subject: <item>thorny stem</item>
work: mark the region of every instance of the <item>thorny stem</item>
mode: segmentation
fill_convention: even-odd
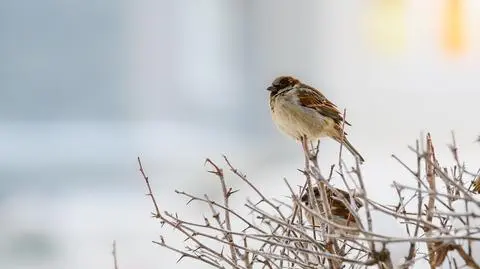
[[[144,170],[141,162],[140,157],[137,157],[138,164],[139,166],[139,170],[141,173],[146,184],[148,191],[148,192],[146,195],[150,197],[153,205],[154,205],[155,213],[153,214],[155,218],[161,218],[161,216],[158,205],[152,191],[148,176],[146,176],[146,174]]]
[[[480,238],[474,236],[480,234],[480,229],[471,226],[470,218],[480,218],[475,212],[469,212],[469,203],[480,208],[480,202],[470,189],[465,187],[465,176],[478,177],[478,173],[469,173],[460,161],[455,140],[451,148],[456,165],[451,177],[446,169],[441,168],[436,159],[430,135],[428,133],[425,152],[419,145],[418,140],[415,148],[410,148],[416,155],[416,171],[395,156],[396,160],[414,176],[416,183],[414,187],[397,183],[393,184],[400,200],[398,206],[390,207],[371,200],[368,196],[358,161],[352,171],[344,172],[344,163],[339,153],[339,174],[348,192],[348,196],[340,194],[330,185],[333,169],[332,165],[328,180],[321,175],[317,160],[318,148],[312,153],[308,149],[303,151],[308,162],[303,172],[307,181],[297,196],[286,180],[284,180],[292,196],[292,205],[275,198],[267,198],[244,174],[240,172],[223,156],[229,169],[260,197],[260,202],[255,204],[249,201],[245,206],[259,222],[246,220],[242,213],[231,206],[231,197],[234,192],[227,185],[225,174],[220,167],[209,159],[206,161],[214,168],[210,172],[218,176],[224,203],[211,200],[206,194],[203,198],[177,190],[177,193],[208,206],[213,214],[210,218],[205,217],[203,224],[186,220],[178,216],[167,212],[161,213],[142,165],[140,158],[136,158],[154,208],[154,216],[167,226],[186,237],[184,250],[165,243],[164,237],[154,243],[181,255],[179,261],[186,257],[198,260],[215,268],[325,268],[360,268],[376,264],[381,268],[393,268],[388,249],[392,244],[406,242],[410,244],[404,263],[399,267],[404,269],[414,266],[417,261],[428,256],[432,266],[438,266],[446,261],[453,266],[457,266],[457,260],[449,254],[456,252],[468,267],[480,269],[471,252],[471,244],[480,242]],[[396,219],[407,228],[408,237],[395,237],[374,233],[372,228],[374,221],[370,210],[374,210]],[[355,228],[340,225],[332,220],[332,205],[338,202],[344,205],[352,214],[358,224]],[[305,206],[299,198],[306,192],[312,196],[312,182],[318,185],[324,214],[320,214],[319,205],[315,207]],[[307,226],[302,219],[302,212],[310,213],[327,226],[327,230],[316,229],[315,225]],[[350,201],[354,201],[357,197],[364,201],[367,229]],[[358,230],[362,236],[334,233],[336,229],[345,231]],[[459,201],[465,204],[465,213],[452,206],[452,201]],[[350,179],[360,190],[354,192],[346,185],[346,176]],[[428,196],[426,210],[422,212],[423,194]],[[447,188],[454,189],[457,193],[445,192],[439,184],[443,184]],[[409,202],[417,199],[415,210],[410,211]],[[426,245],[428,250],[426,255],[416,253]],[[382,244],[382,249],[376,251],[374,242]],[[426,176],[421,174],[422,163],[425,163]],[[224,255],[223,247],[230,250],[230,255]],[[462,226],[452,226],[453,220]],[[334,193],[334,197],[328,197],[328,192]],[[436,176],[443,180],[436,182]],[[421,235],[421,230],[425,231],[425,236]],[[239,229],[239,224],[245,227]]]
[[[222,191],[224,199],[224,204],[225,208],[230,208],[229,207],[229,198],[231,194],[232,194],[230,189],[229,191],[226,186],[224,177],[223,170],[221,169],[214,163],[209,159],[207,157],[206,162],[210,164],[214,167],[215,170],[211,171],[212,173],[216,174],[220,181],[222,189]],[[230,243],[230,251],[232,259],[235,264],[237,264],[237,259],[235,249],[233,245],[233,239],[230,233],[231,231],[230,211],[226,209],[225,209],[224,214],[226,225],[226,226],[228,233],[224,234]],[[217,220],[220,227],[221,226],[221,222],[219,218],[217,216]],[[212,205],[211,208],[214,212],[213,206]],[[209,200],[207,196],[207,200]]]
[[[430,191],[436,192],[435,175],[434,168],[432,164],[435,163],[434,151],[431,137],[429,132],[427,136],[426,172],[427,180],[429,187]],[[429,198],[428,201],[426,218],[427,222],[432,223],[434,207],[435,197],[433,194],[429,194]],[[434,269],[435,267],[434,263],[435,259],[435,253],[433,249],[433,243],[427,243],[427,247],[429,255],[429,259],[431,268]],[[424,228],[427,237],[431,237],[432,231],[429,225]]]

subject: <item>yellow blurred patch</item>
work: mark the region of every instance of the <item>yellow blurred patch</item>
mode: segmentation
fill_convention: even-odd
[[[405,41],[405,9],[403,0],[377,0],[372,4],[372,8],[365,14],[366,21],[367,35],[372,41],[376,49],[380,50],[380,51],[393,54],[398,52],[404,49]]]
[[[446,0],[447,3],[443,20],[444,27],[443,42],[445,48],[447,52],[456,54],[464,50],[464,31],[462,5],[461,0]]]

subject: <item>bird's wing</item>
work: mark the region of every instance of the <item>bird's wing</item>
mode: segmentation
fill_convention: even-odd
[[[335,104],[328,100],[324,95],[314,88],[306,84],[302,84],[298,89],[298,94],[299,102],[304,106],[315,110],[322,115],[333,119],[340,127],[343,123],[343,119],[342,115],[338,109]],[[349,123],[345,121],[345,124],[350,125]]]
[[[331,198],[331,204],[337,204],[337,205],[345,207],[342,201],[335,199],[332,198],[334,196],[338,197],[330,188],[326,190],[327,194],[327,196],[331,197]],[[351,201],[349,192],[336,188],[335,187],[336,191],[337,191],[350,203]],[[361,200],[359,198],[355,197],[354,200],[357,207],[359,208],[363,206],[363,204]]]

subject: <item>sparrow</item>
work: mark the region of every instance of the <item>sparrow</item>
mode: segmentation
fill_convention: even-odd
[[[480,194],[480,176],[478,176],[472,183],[472,187],[473,187],[472,191],[475,193]]]
[[[273,81],[271,85],[267,89],[270,93],[270,107],[272,118],[274,122],[280,130],[297,140],[301,141],[305,151],[307,150],[306,141],[313,141],[327,136],[343,144],[354,156],[358,157],[361,163],[365,160],[352,145],[346,137],[346,133],[342,130],[343,123],[350,125],[343,117],[336,105],[330,101],[318,90],[306,84],[291,76],[280,76]]]
[[[337,196],[334,191],[326,187],[326,193],[329,203],[331,209],[332,217],[332,221],[340,225],[349,227],[354,228],[359,228],[355,218],[354,218],[349,209],[342,201],[342,198],[345,198],[350,204],[351,201],[349,193],[340,189],[336,188],[334,189],[344,197]],[[324,217],[323,205],[318,187],[314,186],[313,189],[314,199],[311,199],[308,191],[301,198],[302,203],[307,207],[311,209],[318,212],[318,214]],[[320,226],[324,225],[324,221],[320,218],[309,212],[305,210],[305,214],[308,222],[313,226]],[[359,198],[354,198],[355,207],[351,207],[357,211],[364,205]],[[346,231],[346,234],[353,235],[358,235],[359,231]]]

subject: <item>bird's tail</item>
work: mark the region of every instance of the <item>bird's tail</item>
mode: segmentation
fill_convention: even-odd
[[[361,155],[353,146],[344,135],[343,142],[343,144],[353,155],[359,158],[361,164],[362,163],[364,162],[364,158]],[[338,142],[341,143],[342,141],[340,138],[335,138],[337,137],[333,138]]]

